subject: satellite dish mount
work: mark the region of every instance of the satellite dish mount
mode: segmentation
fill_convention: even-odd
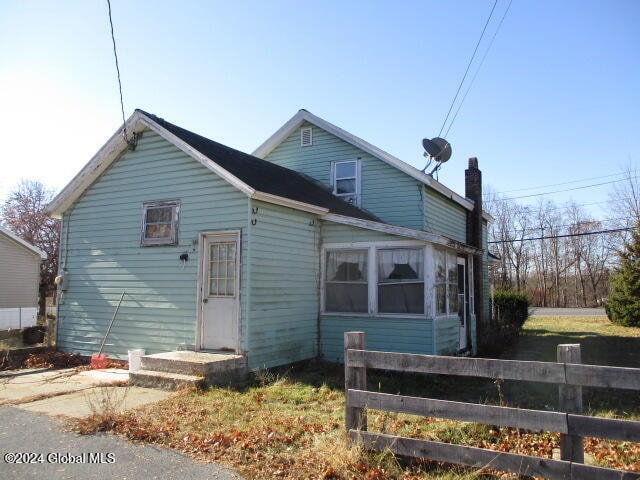
[[[425,149],[424,156],[428,158],[427,166],[421,171],[425,172],[435,160],[436,164],[428,174],[431,176],[441,168],[442,164],[449,160],[452,153],[452,149],[450,143],[446,140],[440,137],[436,137],[432,139],[423,139],[422,142],[423,148]]]

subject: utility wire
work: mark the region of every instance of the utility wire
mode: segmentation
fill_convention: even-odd
[[[483,38],[490,20],[491,20],[494,11],[497,4],[497,0],[494,0],[494,3],[487,20],[484,26],[480,37],[477,42],[462,79],[459,85],[453,100],[450,106],[447,114],[438,135],[439,136],[441,135],[445,125],[450,115],[456,100],[457,100],[458,96],[477,52],[479,46]]]
[[[620,172],[611,174],[579,179],[575,180],[562,182],[553,184],[541,185],[533,187],[525,187],[517,189],[508,190],[496,192],[489,192],[492,194],[501,194],[540,189],[571,184],[600,179],[613,177],[623,175],[628,175],[627,172]],[[624,180],[629,177],[624,178],[619,180]]]
[[[600,234],[627,231],[635,230],[632,226],[627,228],[612,229],[590,232],[586,232],[571,234],[558,235],[548,236],[544,236],[532,238],[501,240],[488,241],[487,244],[507,243],[540,240],[563,238],[584,236]]]
[[[465,92],[450,123],[444,135],[445,139],[447,137],[457,117],[466,98],[492,46],[496,37],[509,10],[513,1],[514,0],[510,0],[508,5],[502,17],[486,50]]]
[[[530,227],[525,228],[521,229],[513,229],[511,233],[535,232],[548,229],[549,231],[558,230],[569,227],[578,227],[594,223],[601,224],[614,222],[624,220],[624,221],[635,220],[637,217],[632,216],[630,217],[621,217],[608,219],[594,220],[586,220],[569,224],[559,225],[550,225]]]
[[[583,186],[570,188],[559,190],[526,195],[510,197],[500,198],[492,200],[491,201],[503,202],[511,200],[541,196],[578,190],[611,184],[629,180],[630,179],[636,179],[640,177],[640,176],[635,176],[631,177],[627,177],[623,179],[615,180],[604,182],[597,183]]]
[[[112,18],[112,13],[110,1],[111,0],[107,0],[109,21],[110,25],[112,42],[113,44],[113,51],[115,60],[115,64],[117,73],[117,77],[119,89],[120,102],[122,118],[123,126],[123,135],[126,142],[130,144],[127,134],[126,123],[124,108],[121,78],[118,60],[114,30]]]

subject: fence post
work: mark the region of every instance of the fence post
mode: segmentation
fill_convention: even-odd
[[[559,411],[567,413],[582,414],[582,387],[565,384],[559,384]],[[583,438],[577,435],[560,434],[560,446],[561,460],[569,461],[579,463],[584,463],[584,457]],[[557,346],[557,363],[570,363],[577,364],[581,363],[581,357],[580,344],[561,344]]]
[[[367,390],[366,366],[358,367],[350,366],[347,360],[347,349],[365,350],[365,340],[366,336],[365,332],[344,332],[344,351],[345,373],[345,396],[349,389]],[[367,431],[367,422],[366,411],[362,408],[345,406],[345,425],[347,433],[351,430],[358,430]]]

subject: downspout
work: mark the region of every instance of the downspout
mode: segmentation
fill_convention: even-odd
[[[247,272],[245,280],[246,284],[245,293],[245,317],[246,321],[242,323],[242,314],[240,320],[241,327],[240,330],[240,346],[246,356],[249,351],[249,347],[251,318],[250,303],[252,282],[251,281],[252,249],[251,251],[252,243],[251,239],[252,227],[252,201],[251,197],[248,197],[247,206],[247,254],[243,261],[246,262]]]
[[[317,269],[317,286],[316,290],[317,302],[316,342],[316,356],[320,358],[322,356],[321,345],[321,307],[322,309],[321,300],[322,276],[322,265],[323,259],[321,247],[323,243],[322,238],[322,229],[323,223],[319,218],[315,218],[314,223],[317,222],[317,226],[314,226],[314,247],[318,258]]]

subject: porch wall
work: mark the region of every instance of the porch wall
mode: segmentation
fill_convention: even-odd
[[[344,332],[351,331],[364,331],[367,335],[366,339],[367,349],[374,350],[423,354],[433,354],[433,323],[431,319],[411,319],[372,317],[355,317],[331,315],[322,315],[321,320],[321,330],[320,334],[321,356],[325,360],[335,362],[343,362]]]
[[[242,260],[247,254],[248,198],[156,134],[146,131],[134,152],[127,152],[106,171],[64,215],[61,239],[61,266],[67,270],[68,290],[60,297],[59,308],[58,346],[64,351],[88,355],[97,352],[123,289],[126,293],[104,351],[114,357],[124,358],[130,348],[144,348],[149,353],[174,350],[180,345],[193,345],[196,340],[197,279],[199,258],[198,232],[212,230],[242,230]],[[179,245],[173,246],[140,247],[142,205],[145,201],[180,200],[181,204],[179,219]],[[241,299],[245,297],[246,267],[241,274]],[[184,265],[178,257],[187,251],[190,259]],[[246,325],[245,305],[243,304],[241,326]]]

